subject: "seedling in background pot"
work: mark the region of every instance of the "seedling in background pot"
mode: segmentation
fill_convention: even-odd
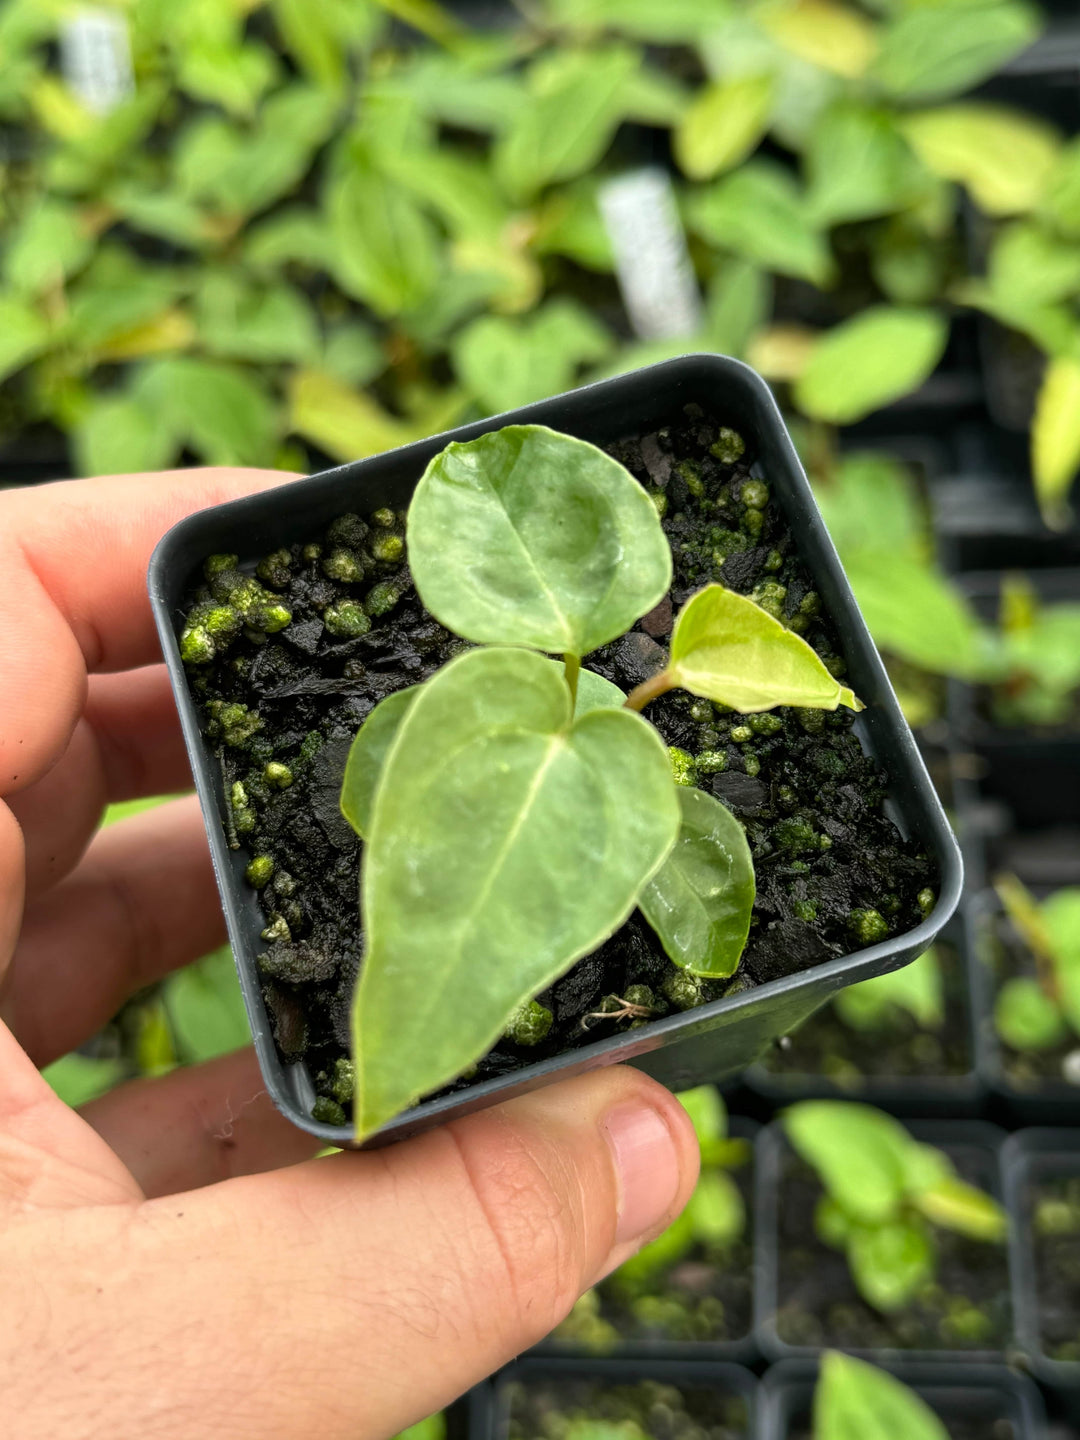
[[[845,1252],[855,1287],[866,1302],[886,1315],[902,1308],[934,1281],[936,1271],[935,1226],[989,1243],[1003,1243],[1006,1232],[1005,1212],[991,1196],[960,1179],[944,1152],[916,1141],[897,1120],[871,1107],[847,1101],[804,1101],[789,1108],[783,1115],[783,1127],[795,1151],[815,1170],[825,1190],[815,1215],[815,1227],[822,1242]],[[972,1310],[973,1323],[977,1323],[978,1311]]]
[[[732,976],[746,942],[754,897],[753,863],[741,825],[713,796],[679,786],[661,737],[640,713],[655,696],[677,687],[746,713],[789,704],[811,709],[862,708],[805,641],[752,601],[712,583],[691,597],[676,620],[667,667],[628,696],[581,665],[590,652],[622,635],[665,596],[672,580],[671,554],[654,504],[625,468],[594,446],[539,426],[514,426],[448,447],[430,463],[414,494],[407,521],[409,563],[420,599],[435,620],[472,645],[422,685],[384,699],[359,730],[341,791],[343,813],[365,841],[360,898],[366,951],[353,1009],[356,1131],[362,1139],[416,1100],[453,1080],[479,1059],[543,989],[609,937],[639,905],[673,962],[696,976]]]
[[[822,1357],[819,1379],[815,1389],[813,1411],[813,1440],[949,1440],[949,1434],[943,1422],[916,1393],[892,1375],[872,1365],[836,1351],[828,1351]]]
[[[1080,1037],[1080,886],[1061,889],[1040,903],[1014,875],[1001,875],[995,881],[995,888],[1011,925],[1030,954],[1036,974],[1011,978],[1002,986],[995,1003],[995,1027],[1000,1038],[1016,1051],[1036,1053],[1051,1050],[1072,1037]]]

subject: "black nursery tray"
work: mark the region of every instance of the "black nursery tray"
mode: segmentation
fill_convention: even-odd
[[[473,1440],[557,1440],[556,1435],[534,1422],[550,1399],[567,1406],[590,1407],[606,1392],[630,1393],[632,1387],[658,1385],[677,1389],[692,1420],[697,1419],[702,1440],[755,1440],[757,1382],[749,1370],[723,1362],[707,1360],[692,1362],[654,1359],[570,1360],[527,1358],[497,1375],[489,1409],[490,1428],[486,1437],[474,1435]],[[661,1403],[661,1412],[647,1432],[656,1440],[675,1440],[686,1433],[685,1424],[674,1427],[671,1408]]]
[[[841,642],[849,681],[868,708],[855,722],[854,733],[887,773],[887,812],[900,829],[931,857],[938,871],[938,901],[929,917],[905,933],[732,995],[421,1103],[382,1130],[373,1143],[385,1143],[560,1078],[619,1061],[633,1062],[676,1090],[736,1074],[754,1060],[774,1037],[789,1031],[839,987],[900,966],[928,948],[957,906],[963,871],[956,843],[837,559],[771,394],[762,379],[736,360],[697,354],[591,386],[190,517],[167,534],[150,562],[150,594],[209,835],[214,864],[257,1052],[268,1090],[278,1107],[296,1124],[335,1146],[352,1144],[350,1127],[313,1121],[314,1081],[304,1063],[284,1063],[277,1049],[257,967],[265,922],[255,892],[243,881],[247,856],[228,847],[226,801],[220,764],[203,735],[177,645],[185,597],[208,554],[237,553],[243,566],[287,543],[317,534],[343,512],[405,506],[426,464],[450,442],[468,440],[508,424],[540,423],[602,445],[652,431],[681,417],[690,402],[745,434],[796,541],[800,562],[806,567]]]
[[[1030,1381],[1003,1366],[967,1364],[960,1370],[925,1365],[888,1366],[891,1373],[916,1391],[945,1424],[951,1440],[1027,1440],[1042,1440],[1045,1415],[1041,1395]],[[758,1440],[810,1440],[813,1392],[818,1373],[817,1365],[804,1361],[784,1361],[768,1369],[759,1394],[759,1419]],[[1000,1428],[1007,1422],[1012,1430]]]
[[[756,1164],[757,1242],[755,1326],[759,1349],[769,1360],[812,1359],[825,1349],[841,1349],[878,1364],[997,1362],[1006,1352],[1012,1333],[1008,1263],[1002,1248],[953,1236],[944,1237],[939,1245],[940,1284],[952,1286],[950,1293],[970,1299],[975,1290],[995,1328],[995,1341],[981,1346],[943,1343],[940,1347],[875,1343],[875,1329],[884,1336],[890,1326],[859,1296],[848,1271],[846,1257],[817,1238],[813,1228],[814,1207],[823,1190],[814,1173],[798,1159],[778,1121],[764,1128],[758,1138]],[[1001,1199],[999,1151],[1004,1132],[978,1121],[911,1122],[908,1128],[915,1139],[942,1149],[953,1162],[961,1177]],[[914,1318],[913,1330],[922,1335],[933,1317],[911,1311],[898,1314],[901,1323],[909,1312]],[[805,1338],[789,1339],[792,1323],[803,1328]],[[817,1312],[824,1303],[829,1306],[827,1320]]]

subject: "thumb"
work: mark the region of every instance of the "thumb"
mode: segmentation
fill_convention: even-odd
[[[563,1082],[384,1150],[339,1156],[147,1203],[136,1258],[127,1250],[132,1284],[121,1314],[106,1316],[95,1306],[95,1327],[122,1345],[127,1371],[138,1354],[154,1383],[154,1434],[164,1440],[213,1433],[216,1440],[290,1440],[314,1433],[326,1440],[377,1440],[429,1414],[548,1333],[565,1316],[580,1293],[663,1229],[687,1202],[697,1177],[698,1148],[689,1119],[673,1095],[639,1072],[618,1067]]]

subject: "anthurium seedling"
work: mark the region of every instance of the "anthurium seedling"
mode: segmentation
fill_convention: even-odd
[[[932,948],[906,966],[843,989],[834,997],[833,1006],[843,1023],[853,1030],[871,1032],[886,1027],[900,1011],[909,1016],[922,1030],[941,1031],[945,1022],[944,990],[941,968],[936,951]]]
[[[680,1300],[673,1294],[663,1294],[664,1276],[694,1251],[708,1264],[729,1266],[732,1247],[743,1237],[746,1227],[745,1204],[734,1173],[748,1163],[751,1153],[750,1141],[729,1134],[727,1109],[719,1092],[713,1086],[703,1086],[681,1093],[678,1097],[692,1120],[699,1145],[701,1165],[697,1186],[686,1208],[667,1230],[640,1250],[597,1287],[583,1294],[556,1333],[559,1338],[599,1353],[617,1344],[620,1332],[605,1316],[605,1298],[610,1297],[621,1307],[628,1307],[640,1325],[663,1329],[669,1338],[711,1338],[693,1335],[694,1317],[684,1312],[679,1316]],[[691,1333],[684,1335],[670,1332],[681,1324]]]
[[[742,827],[714,796],[677,786],[665,744],[640,710],[674,686],[739,709],[859,707],[809,645],[750,600],[712,584],[690,598],[675,624],[670,662],[660,676],[628,695],[582,666],[587,654],[625,633],[668,594],[672,557],[654,504],[625,468],[595,446],[540,426],[513,426],[447,448],[432,460],[414,492],[405,531],[418,596],[430,614],[469,646],[420,686],[391,695],[376,707],[356,737],[343,783],[341,809],[365,842],[361,881],[364,958],[353,1009],[356,1132],[362,1139],[420,1097],[459,1077],[512,1025],[536,1031],[544,1022],[532,999],[612,934],[639,904],[672,962],[701,977],[733,975],[747,939],[755,891],[752,860]]]
[[[894,1376],[872,1365],[836,1351],[828,1351],[823,1355],[813,1401],[813,1440],[949,1440],[949,1434],[942,1420],[919,1395]]]
[[[825,1243],[845,1252],[855,1288],[868,1303],[886,1315],[907,1305],[936,1275],[935,1228],[951,1230],[975,1240],[999,1245],[1006,1238],[1006,1213],[990,1195],[960,1179],[945,1152],[916,1141],[902,1124],[880,1110],[853,1101],[802,1101],[783,1112],[783,1129],[796,1152],[815,1170],[825,1190],[815,1213],[815,1229]],[[972,1311],[972,1326],[978,1323],[978,1311]]]
[[[1024,1053],[1050,1050],[1072,1037],[1080,1039],[1080,886],[1060,889],[1040,903],[1015,875],[1001,875],[995,879],[995,888],[1008,920],[1033,960],[1035,974],[1015,976],[1004,983],[996,998],[994,1016],[997,1033],[1008,1046]]]
[[[994,687],[993,716],[1001,724],[1037,727],[1056,726],[1075,721],[1080,711],[1080,604],[1067,602],[1044,604],[1028,580],[1022,575],[1008,575],[1002,583],[999,613],[1005,677]]]

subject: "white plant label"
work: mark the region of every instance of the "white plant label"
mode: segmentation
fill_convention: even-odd
[[[645,340],[670,339],[693,335],[701,329],[703,319],[701,299],[669,174],[657,166],[631,171],[603,185],[599,193],[600,210],[614,251],[617,274],[623,301],[635,333]]]
[[[76,11],[62,27],[60,38],[61,66],[66,82],[87,109],[98,115],[107,114],[132,93],[134,86],[129,26],[126,17],[114,11],[87,7]]]

